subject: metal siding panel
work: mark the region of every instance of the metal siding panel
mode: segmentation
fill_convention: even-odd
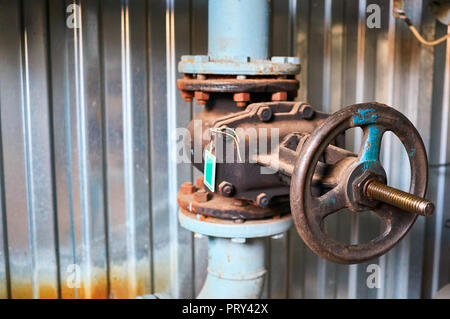
[[[146,34],[135,30],[145,30],[145,2],[116,1],[103,8],[102,17],[104,25],[103,32],[105,99],[108,199],[108,225],[110,285],[112,298],[133,298],[150,292],[150,273],[149,244],[150,233],[148,199],[147,125],[146,64]]]
[[[450,106],[450,41],[447,40],[446,45],[436,46],[435,53],[433,97],[432,119],[430,145],[430,180],[428,193],[431,199],[435,201],[436,207],[435,214],[426,222],[426,242],[424,264],[424,271],[422,292],[425,297],[432,298],[440,288],[449,283],[450,277],[450,230],[449,200],[447,195],[450,188],[450,172],[448,164],[450,160],[450,144],[449,140]],[[436,24],[436,37],[442,36],[450,30],[447,26]]]
[[[166,99],[167,91],[166,66],[166,48],[165,44],[166,28],[165,1],[148,1],[149,27],[149,50],[151,54],[149,58],[149,89],[150,113],[149,117],[151,172],[151,204],[152,220],[153,288],[153,292],[171,292],[171,267],[169,222],[168,207],[168,183],[167,172],[168,168],[167,123]]]
[[[13,289],[11,297],[33,297],[33,285],[31,255],[29,244],[28,223],[28,208],[27,201],[22,199],[27,198],[25,162],[24,161],[25,146],[23,131],[23,105],[22,72],[21,13],[19,3],[10,4],[2,0],[0,12],[0,55],[0,61],[9,61],[0,65],[1,77],[0,88],[2,129],[5,191],[6,222],[8,230],[8,248],[10,256],[9,262],[11,269],[11,285]]]
[[[4,299],[8,298],[9,294],[9,281],[8,248],[7,239],[6,216],[5,206],[4,191],[4,185],[3,178],[4,174],[2,157],[0,159],[0,210],[0,299]],[[3,153],[4,152],[0,151],[0,156],[3,157]],[[1,109],[1,103],[0,106]]]
[[[131,57],[131,75],[130,80],[132,84],[132,102],[131,119],[132,123],[129,124],[133,131],[133,138],[130,147],[130,151],[134,152],[133,162],[130,163],[130,170],[133,175],[134,183],[133,193],[130,194],[134,202],[135,214],[135,245],[136,261],[135,270],[137,274],[137,295],[147,294],[151,292],[150,279],[150,251],[151,247],[150,242],[149,188],[148,135],[148,124],[147,61],[147,33],[139,30],[146,30],[147,21],[146,8],[146,4],[144,0],[130,2],[130,27]]]
[[[55,174],[55,181],[56,208],[58,216],[59,269],[61,279],[60,288],[62,298],[66,298],[70,295],[75,295],[75,291],[67,286],[67,271],[69,264],[76,264],[74,250],[75,248],[72,235],[71,213],[73,213],[72,199],[74,195],[71,187],[70,144],[70,129],[67,125],[70,118],[69,109],[69,90],[67,63],[68,55],[65,37],[65,31],[64,2],[52,2],[49,7],[50,55],[52,63],[51,72],[52,85],[53,123],[54,168]]]
[[[12,298],[41,297],[57,298],[57,280],[52,183],[50,138],[49,133],[49,111],[47,77],[47,68],[45,2],[37,1],[25,5],[22,12],[18,3],[8,6],[2,2],[2,22],[6,24],[0,28],[4,33],[1,37],[4,41],[2,45],[2,61],[9,61],[1,66],[3,75],[9,75],[2,79],[1,91],[9,94],[2,94],[2,134],[5,153],[5,187],[7,216],[8,238],[13,289]],[[16,101],[22,101],[19,106]],[[15,32],[11,32],[11,26]]]
[[[51,11],[51,23],[62,30],[52,32],[52,56],[55,60],[53,99],[59,105],[54,111],[55,161],[56,181],[58,193],[58,218],[61,258],[60,268],[61,278],[61,292],[63,298],[106,298],[108,294],[107,270],[106,261],[107,256],[105,234],[104,184],[103,180],[102,107],[101,82],[99,65],[98,28],[98,2],[77,2],[81,11],[81,22],[78,28],[67,28],[65,10],[71,2],[66,2],[64,8],[52,2]],[[73,273],[70,268],[73,263],[80,267],[81,282],[79,288],[71,288],[69,282]]]
[[[9,61],[0,63],[1,73],[0,86],[2,133],[5,191],[6,223],[8,230],[8,248],[10,256],[9,262],[11,269],[10,279],[13,289],[11,297],[33,297],[32,284],[33,286],[31,256],[29,244],[28,223],[28,208],[27,201],[22,199],[27,198],[25,165],[24,158],[24,143],[22,113],[23,102],[22,81],[22,72],[21,13],[19,3],[12,4],[1,0],[0,19],[0,61]]]

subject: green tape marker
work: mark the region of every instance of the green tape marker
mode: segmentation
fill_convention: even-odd
[[[204,174],[204,178],[203,183],[213,192],[214,192],[215,186],[215,182],[216,162],[216,158],[210,151],[206,150],[205,149],[205,153]]]

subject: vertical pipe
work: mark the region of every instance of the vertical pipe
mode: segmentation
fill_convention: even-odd
[[[244,299],[255,299],[261,296],[266,271],[265,266],[265,245],[266,238],[259,238],[247,239],[245,243],[236,243],[229,239],[213,237],[208,237],[208,274],[204,285],[197,298],[202,299],[219,299],[223,298]]]
[[[267,59],[269,52],[269,22],[270,0],[248,0],[244,1],[238,0],[209,0],[208,24],[208,54],[214,59],[232,59],[249,57],[252,59]]]

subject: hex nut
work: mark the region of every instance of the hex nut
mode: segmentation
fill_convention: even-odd
[[[236,102],[246,102],[250,100],[250,93],[244,92],[240,92],[238,93],[234,93],[233,100]]]
[[[198,191],[194,193],[194,201],[199,202],[207,202],[208,200],[208,192],[207,192],[203,189],[199,189]]]
[[[196,91],[194,95],[197,100],[197,103],[200,105],[206,105],[206,104],[210,97],[209,93],[204,92],[200,91]]]
[[[256,201],[258,206],[262,208],[266,208],[269,204],[270,200],[267,194],[265,193],[261,193],[257,196]]]
[[[238,107],[245,107],[250,99],[250,93],[244,92],[240,92],[239,93],[235,93],[234,92],[233,99]]]
[[[193,92],[189,91],[182,90],[181,93],[181,97],[187,102],[191,102],[193,100],[194,94]]]
[[[195,186],[190,182],[185,182],[180,186],[180,190],[182,194],[191,194],[195,192]]]
[[[234,190],[234,186],[231,183],[224,181],[219,184],[219,189],[220,193],[224,196],[229,197],[233,194]]]
[[[315,112],[313,108],[308,104],[303,104],[299,110],[301,114],[304,119],[310,119],[314,116]]]
[[[266,106],[259,108],[258,112],[257,110],[257,115],[260,120],[264,122],[266,122],[270,121],[273,115],[273,113],[270,107]]]
[[[285,91],[280,91],[282,92],[277,92],[272,94],[272,101],[286,101],[287,99],[287,92]]]
[[[365,196],[365,190],[364,188],[369,181],[374,179],[378,180],[382,183],[386,183],[386,180],[384,176],[380,175],[368,170],[367,170],[353,181],[352,185],[353,197],[353,201],[364,206],[372,208],[376,206],[379,201],[371,199]]]

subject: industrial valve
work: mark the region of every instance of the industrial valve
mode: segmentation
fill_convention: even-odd
[[[300,72],[300,58],[276,56],[268,59],[269,2],[260,0],[244,1],[229,1],[209,0],[209,18],[208,55],[183,56],[178,68],[185,76],[176,82],[182,97],[188,102],[195,101],[204,108],[188,125],[190,138],[185,139],[185,154],[190,154],[192,164],[204,174],[195,184],[187,182],[182,185],[178,194],[180,225],[190,230],[210,237],[211,269],[223,263],[216,253],[218,238],[243,242],[247,239],[270,237],[286,231],[294,221],[299,234],[309,248],[322,257],[337,263],[360,263],[384,254],[405,236],[419,215],[430,216],[435,206],[424,198],[426,192],[428,168],[426,151],[419,133],[406,117],[389,106],[375,102],[352,105],[332,114],[322,112],[305,102],[295,101],[300,84],[294,76]],[[344,208],[357,213],[368,210],[378,215],[384,222],[385,230],[370,242],[355,245],[338,242],[326,233],[323,220]],[[407,152],[411,169],[410,191],[405,192],[390,187],[379,157],[382,137],[388,130],[399,138]],[[358,155],[344,148],[346,130],[359,126],[363,131],[362,144]],[[247,251],[235,259],[237,267],[243,255],[253,254],[260,265],[247,274],[263,273],[263,242],[259,240],[260,251],[257,255],[250,244]],[[205,284],[205,296],[217,296],[215,286]],[[207,282],[214,283],[218,278],[213,270]],[[246,21],[246,23],[230,23],[230,21]]]
[[[201,190],[196,192],[195,186],[184,185],[179,194],[178,201],[181,207],[199,215],[241,221],[258,219],[262,220],[291,212],[299,235],[314,252],[329,260],[340,263],[358,263],[374,258],[387,252],[407,233],[419,215],[429,216],[434,209],[433,204],[423,198],[426,192],[428,167],[425,148],[419,133],[406,117],[391,107],[375,102],[352,105],[330,115],[316,110],[307,103],[299,102],[259,102],[250,104],[242,111],[218,115],[228,108],[236,107],[232,102],[219,99],[217,105],[207,107],[194,120],[188,128],[194,133],[194,121],[202,121],[202,137],[209,131],[211,136],[202,140],[202,150],[218,157],[232,153],[231,161],[216,162],[214,184],[209,190],[198,181]],[[324,230],[324,218],[346,207],[355,212],[371,210],[385,221],[385,231],[378,237],[367,243],[356,245],[344,244],[329,237]],[[407,151],[411,168],[411,180],[409,194],[387,186],[386,174],[379,160],[380,147],[383,134],[388,131],[393,132],[400,140]],[[360,152],[356,155],[344,148],[345,130],[360,126],[364,132]],[[257,146],[256,152],[251,152],[252,132],[267,132],[267,140]],[[192,159],[195,166],[203,171],[206,167],[204,157],[198,164]],[[186,147],[194,154],[195,140],[191,140]],[[267,149],[269,145],[277,145],[272,149]]]

